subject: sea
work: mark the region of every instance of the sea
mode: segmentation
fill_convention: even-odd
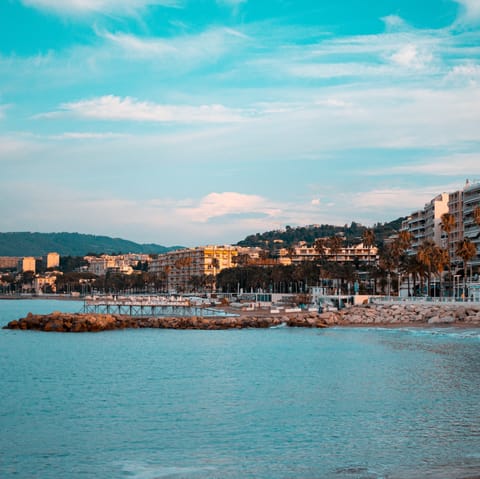
[[[264,330],[186,331],[146,329],[74,334],[0,330],[0,479],[267,479],[443,479],[480,477],[480,329],[432,328],[355,328],[303,329],[281,327]],[[0,327],[31,312],[81,311],[82,302],[42,300],[1,300],[0,305]]]

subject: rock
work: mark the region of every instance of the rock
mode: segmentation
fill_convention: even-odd
[[[437,316],[433,316],[428,320],[428,324],[444,324],[451,323],[455,322],[455,318],[452,316],[442,316],[444,317]]]

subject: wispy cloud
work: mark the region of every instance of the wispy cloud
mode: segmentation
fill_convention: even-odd
[[[123,98],[111,95],[96,98],[61,104],[59,110],[37,115],[37,119],[54,118],[71,115],[79,118],[112,121],[174,122],[193,123],[197,122],[216,123],[225,123],[241,121],[247,117],[247,112],[231,109],[219,104],[194,106],[184,105],[162,105],[154,103],[141,101],[128,97]]]
[[[120,14],[131,14],[136,12],[149,6],[158,5],[169,7],[177,7],[181,3],[180,0],[21,0],[24,5],[38,9],[50,11],[64,15],[81,15],[99,13],[104,13],[109,14],[113,13]]]
[[[388,169],[393,174],[417,174],[435,176],[446,176],[453,177],[464,176],[465,178],[480,177],[480,155],[476,153],[457,153],[450,155],[437,157],[430,161],[409,165],[398,166]]]
[[[196,34],[184,34],[171,38],[147,37],[141,37],[134,35],[120,32],[114,33],[107,31],[97,30],[97,35],[107,41],[107,45],[118,48],[120,53],[127,56],[133,60],[159,60],[168,61],[176,65],[183,70],[191,66],[208,64],[217,61],[233,49],[238,48],[250,39],[246,34],[237,29],[222,27],[213,27]]]

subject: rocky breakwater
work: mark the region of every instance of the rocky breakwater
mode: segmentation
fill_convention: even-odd
[[[354,306],[336,312],[327,312],[320,315],[327,325],[453,325],[480,326],[480,306],[466,303],[418,303],[401,302],[397,303],[373,304]]]
[[[310,312],[290,314],[285,316],[263,315],[255,315],[228,317],[200,317],[196,316],[182,317],[136,317],[106,314],[98,314],[66,313],[54,312],[46,315],[36,315],[29,313],[26,317],[12,321],[6,325],[3,329],[26,330],[36,330],[54,332],[96,332],[110,330],[134,328],[185,329],[214,330],[253,328],[268,328],[283,325],[294,327],[322,328],[327,326],[320,314]]]

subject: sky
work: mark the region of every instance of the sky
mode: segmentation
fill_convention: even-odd
[[[480,0],[186,0],[0,0],[0,231],[78,232],[119,237],[139,242],[186,246],[235,243],[249,234],[292,226],[359,222],[365,225],[390,221],[420,208],[437,194],[462,189],[466,179],[480,179]]]

